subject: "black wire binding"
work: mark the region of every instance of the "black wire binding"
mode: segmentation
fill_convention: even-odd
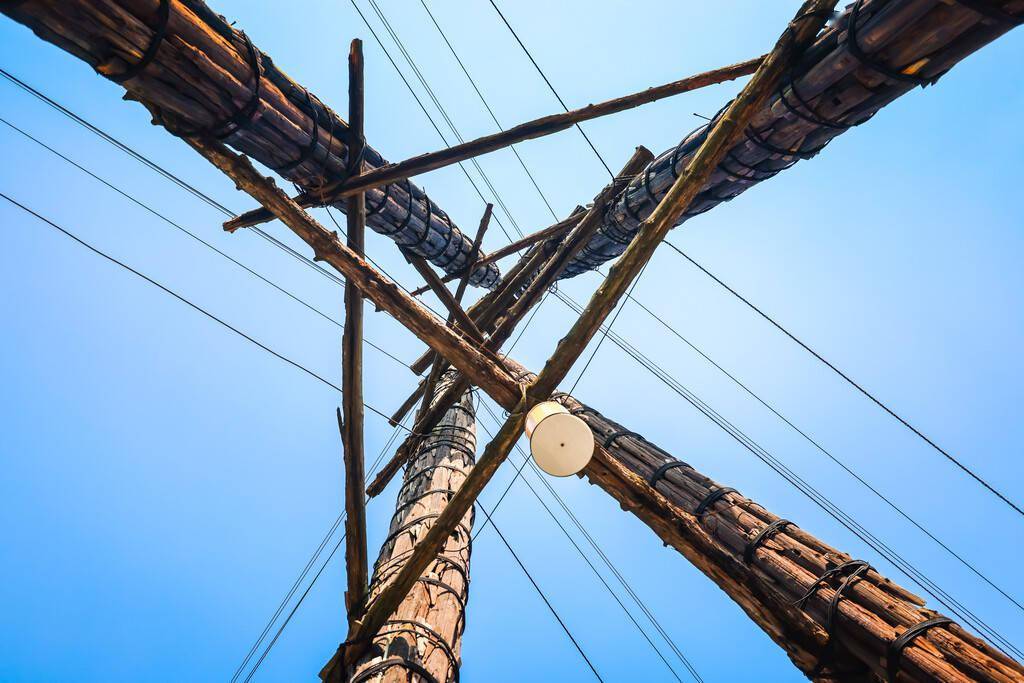
[[[822,575],[818,577],[805,594],[792,603],[802,609],[820,587],[827,585],[827,582],[836,576],[842,575],[844,572],[856,570],[863,566],[868,566],[867,562],[860,560],[849,560],[825,571]]]
[[[889,643],[887,650],[886,664],[887,682],[896,683],[904,648],[915,638],[927,630],[934,627],[953,623],[953,619],[943,616],[939,616],[918,623],[909,627],[899,636]]]
[[[411,672],[416,674],[429,683],[438,683],[437,679],[431,674],[421,665],[413,661],[400,657],[395,656],[378,662],[368,667],[357,674],[350,679],[350,683],[362,683],[369,680],[376,675],[395,667],[401,667],[407,669]]]
[[[832,640],[832,631],[835,615],[838,608],[838,604],[843,595],[844,591],[855,581],[860,578],[871,568],[869,564],[865,562],[854,569],[850,574],[845,577],[843,581],[836,589],[829,603],[826,613],[824,625],[825,630],[829,637],[830,644]]]
[[[445,679],[455,683],[459,682],[459,672],[458,661],[447,641],[436,631],[430,627],[417,621],[396,619],[386,621],[383,628],[374,636],[373,641],[383,636],[407,633],[417,637],[422,637],[431,642],[435,647],[443,652],[448,660],[449,666],[449,676]],[[423,633],[415,629],[422,629]],[[390,626],[394,628],[386,630]]]
[[[710,491],[704,499],[697,506],[692,513],[699,518],[713,505],[725,495],[729,493],[736,493],[736,489],[729,487],[720,487]]]
[[[218,140],[222,140],[239,131],[249,126],[258,110],[261,97],[262,82],[264,74],[263,56],[243,30],[240,34],[245,43],[249,55],[254,81],[250,98],[247,103],[226,118],[208,127],[202,128],[181,128],[164,119],[162,123],[167,130],[178,137],[211,137]]]
[[[384,186],[381,197],[381,201],[375,206],[371,208],[368,205],[366,214],[367,218],[376,214],[385,206],[390,196],[390,191],[393,184],[388,183]],[[394,234],[394,232],[383,228],[378,228],[377,231],[386,236],[390,236]]]
[[[683,467],[691,467],[688,463],[678,460],[667,462],[657,468],[650,478],[648,482],[651,487],[656,489],[658,481],[663,478],[667,471],[674,468]]]
[[[428,520],[438,518],[441,513],[429,513],[415,518],[400,526],[388,535],[381,545],[385,546],[394,540],[403,533]],[[467,539],[471,539],[471,531],[460,521],[456,528],[461,531],[466,535]]]
[[[442,463],[440,464],[435,464],[419,470],[405,480],[399,490],[398,495],[401,496],[405,488],[419,477],[425,474],[428,474],[434,470],[439,469],[446,469],[453,472],[464,473],[466,470]]]
[[[793,157],[800,159],[807,160],[812,158],[822,151],[829,143],[831,139],[815,148],[806,151],[802,150],[792,150],[779,147],[771,143],[759,133],[748,127],[744,132],[745,137],[754,145],[770,153],[786,157]]]
[[[880,62],[864,53],[859,44],[857,34],[857,23],[863,0],[857,0],[851,8],[847,25],[847,37],[846,44],[850,54],[862,64],[882,75],[892,80],[906,82],[923,87],[934,82],[937,78],[929,79],[905,73]]]
[[[391,558],[381,565],[375,566],[375,576],[368,589],[369,594],[373,592],[376,587],[386,582],[396,571],[400,570],[404,563],[412,554],[415,547]],[[469,587],[469,577],[465,568],[453,559],[442,554],[434,557],[432,561],[446,564],[447,568],[436,572],[440,574],[449,569],[456,571],[461,577],[465,586]]]
[[[170,12],[170,0],[160,0],[157,22],[152,39],[139,60],[126,68],[123,72],[107,76],[108,79],[120,84],[136,77],[151,63],[155,56],[166,35]]]
[[[604,440],[601,446],[606,449],[611,445],[619,438],[624,436],[628,436],[642,442],[646,442],[646,439],[640,434],[631,430],[621,430],[610,433]]]
[[[780,532],[787,526],[794,525],[791,521],[784,519],[779,519],[763,527],[753,538],[749,540],[744,549],[743,556],[745,564],[751,564],[754,558],[754,554],[758,547]]]
[[[465,597],[451,585],[436,579],[428,577],[419,577],[416,582],[434,586],[451,595],[455,598],[459,605],[460,610],[459,619],[456,625],[456,632],[460,634],[464,632],[466,603],[468,602],[468,593]]]
[[[983,0],[954,0],[956,3],[968,8],[985,17],[1012,26],[1016,26],[1024,24],[1024,16],[1020,17],[1015,16],[998,7],[988,4]]]
[[[319,117],[313,101],[313,96],[308,89],[305,89],[306,102],[310,110],[310,114],[312,121],[312,133],[310,137],[310,143],[301,150],[299,156],[294,160],[273,168],[274,171],[281,174],[286,174],[295,169],[303,163],[309,160],[313,155],[319,144]]]
[[[431,495],[438,494],[454,495],[456,490],[448,489],[431,489],[414,497],[409,500],[402,503],[396,507],[393,515],[397,516],[399,512],[421,500]]]

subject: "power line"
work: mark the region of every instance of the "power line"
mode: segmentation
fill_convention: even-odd
[[[333,535],[347,516],[343,509],[328,531],[292,586],[239,666],[230,682],[235,683],[286,606],[319,557]],[[346,537],[344,531],[341,537],[296,603],[263,651],[244,681],[250,681],[270,652],[324,570]],[[372,475],[396,439],[400,429],[396,426],[368,471]]]
[[[0,121],[29,140],[50,152],[77,169],[191,238],[255,277],[339,328],[343,327],[341,323],[318,308],[244,264],[212,244],[124,190],[86,168],[52,147],[0,116]],[[404,367],[411,369],[409,365],[372,341],[364,338],[367,344]]]
[[[569,109],[550,81],[523,42],[520,38],[518,34],[498,7],[494,0],[488,0],[492,6],[543,79],[566,113],[568,113]],[[576,122],[575,127],[584,138],[594,153],[601,162],[610,177],[614,178],[614,173],[580,125]]]
[[[813,438],[787,418],[735,376],[665,321],[662,317],[647,308],[634,298],[633,302],[644,310],[675,336],[786,424],[815,448],[829,458],[891,508],[932,540],[977,576],[1024,612],[1024,606],[971,563],[951,548],[884,494],[867,481],[842,460],[833,454]]]
[[[0,67],[0,75],[29,94],[125,153],[222,213],[229,217],[235,217],[235,213],[224,205],[173,173],[128,145],[8,72]],[[250,230],[272,245],[291,256],[340,286],[344,286],[344,279],[335,273],[324,268],[308,257],[258,227],[251,227]],[[366,260],[379,270],[405,292],[411,293],[402,283],[392,276],[371,257],[367,255]],[[421,302],[429,310],[440,317],[439,313],[425,302]]]
[[[806,344],[754,304],[666,239],[665,243],[677,253],[729,292],[735,297],[797,344],[853,387],[916,435],[957,467],[1001,500],[1020,515],[1024,516],[1024,510],[1000,492],[979,475],[924,434],[836,366]]]
[[[128,271],[200,313],[282,361],[296,368],[329,387],[339,392],[341,388],[314,371],[274,350],[195,303],[139,271],[92,245],[68,230],[38,213],[4,193],[0,191],[0,197],[58,231],[99,256]],[[364,402],[366,408],[388,421],[389,415]]]
[[[858,538],[881,555],[964,622],[987,634],[1004,648],[1020,657],[1024,656],[1010,641],[939,586],[898,553],[874,535],[769,452],[754,441],[661,367],[611,330],[608,335],[619,347],[739,443],[845,527]],[[562,299],[571,305],[574,301]]]
[[[505,131],[495,113],[486,99],[444,31],[424,0],[420,0],[421,4],[465,75],[493,121],[500,131]],[[519,153],[515,145],[510,145],[510,149],[513,153],[539,195],[551,214],[554,220],[559,221],[558,215],[532,173]]]
[[[1007,497],[986,480],[915,427],[908,421],[823,357],[736,291],[687,255],[680,249],[666,239],[666,244],[737,298],[829,368],[866,397],[912,432],[945,458],[1020,515],[1024,517],[1024,509]],[[494,0],[489,1],[544,81],[566,111],[570,111],[546,75],[497,5]],[[608,172],[612,173],[607,163],[579,125],[577,127]]]
[[[524,460],[491,510],[494,515],[516,481],[522,481],[566,537],[587,565],[666,666],[677,681],[681,680],[672,666],[648,634],[614,591],[587,555],[526,478],[520,476],[525,466],[530,465],[538,477],[545,485],[550,493],[560,504],[618,579],[623,586],[667,642],[696,681],[703,683],[703,679],[677,646],[636,593],[582,526],[578,519],[573,515],[564,501],[532,463],[532,459],[515,443],[515,449]],[[500,421],[487,403],[480,401],[482,405],[496,425],[500,425]],[[486,522],[474,534],[474,539],[487,528]],[[481,427],[493,438],[493,433],[480,422]]]

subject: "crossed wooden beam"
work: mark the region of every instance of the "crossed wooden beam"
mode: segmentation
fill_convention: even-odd
[[[457,153],[447,150],[374,170],[362,178],[358,150],[362,142],[362,59],[360,42],[354,40],[350,57],[350,166],[347,179],[324,195],[347,197],[348,235],[346,244],[302,209],[317,202],[304,195],[292,199],[271,180],[261,175],[248,160],[211,138],[189,137],[187,142],[261,204],[260,219],[276,217],[314,249],[315,259],[328,263],[346,277],[346,315],[343,348],[343,384],[342,431],[345,444],[348,583],[346,604],[349,614],[349,636],[320,674],[324,680],[340,682],[423,572],[508,455],[521,434],[528,409],[550,397],[639,273],[777,84],[792,61],[811,42],[833,10],[837,0],[806,0],[768,55],[744,64],[757,71],[730,106],[716,119],[703,143],[591,298],[567,335],[562,338],[538,375],[531,379],[507,367],[495,353],[524,315],[589,240],[608,201],[651,160],[651,152],[639,147],[616,179],[598,195],[592,207],[576,221],[550,257],[536,244],[496,289],[478,304],[475,318],[461,308],[459,296],[441,297],[449,311],[448,321],[441,320],[364,260],[362,239],[365,223],[364,189],[435,168],[513,143],[531,123],[508,130],[501,143],[465,143]],[[363,296],[395,318],[429,346],[434,355],[432,377],[447,363],[457,370],[460,378],[431,403],[430,377],[424,385],[426,400],[412,435],[421,434],[471,384],[481,388],[510,414],[462,484],[398,573],[370,604],[366,604],[366,556],[364,490],[362,461],[361,312]],[[425,263],[419,269],[435,292],[444,286]],[[477,251],[486,225],[486,215],[475,241]],[[397,455],[390,468],[393,474],[401,464]]]

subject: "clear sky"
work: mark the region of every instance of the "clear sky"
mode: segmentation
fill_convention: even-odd
[[[228,681],[340,510],[342,470],[333,390],[2,201],[0,271],[0,458],[0,605],[0,681]],[[669,239],[771,314],[1016,501],[1022,501],[1024,285],[1020,165],[1024,32],[1018,30],[973,55],[931,88],[912,92],[820,154],[673,232]],[[662,247],[646,271],[634,295],[1018,600],[1024,521],[673,252]],[[0,189],[283,354],[337,382],[340,329],[0,123]],[[571,2],[503,2],[507,15],[570,107],[582,105],[753,56],[769,49],[797,2]],[[575,479],[550,481],[705,680],[803,680],[786,658],[717,588],[600,490]],[[627,304],[614,328],[1019,647],[1024,645],[1024,613],[892,511],[645,313]],[[921,590],[609,342],[576,387],[576,395],[711,475],[917,591]],[[443,144],[350,4],[336,0],[288,4],[218,0],[212,6],[242,27],[287,72],[341,112],[346,109],[345,54],[353,36],[366,43],[368,139],[393,161]],[[341,288],[249,233],[223,234],[221,214],[9,84],[0,81],[0,115],[338,320],[342,314]],[[606,681],[670,681],[671,674],[521,481],[497,509],[496,522]],[[463,681],[590,680],[594,678],[492,529],[475,542]],[[83,64],[5,18],[0,21],[0,65],[239,212],[253,204],[230,183]],[[432,0],[430,6],[505,126],[560,109],[489,4]],[[334,557],[253,680],[311,680],[343,636],[343,567]],[[731,83],[585,125],[596,146],[616,169],[640,143],[660,153],[715,111],[739,86]],[[381,6],[466,139],[495,128],[418,1],[385,0]],[[559,218],[591,198],[608,177],[578,133],[570,131],[518,147]],[[496,212],[509,234],[548,226],[553,218],[510,151],[479,160],[512,215]],[[456,167],[418,179],[436,201],[471,233],[484,205]],[[518,359],[536,369],[571,323],[569,310],[550,296],[514,351]],[[389,413],[415,384],[413,375],[385,355],[366,349],[366,400]],[[366,337],[409,362],[422,345],[385,315],[368,312]],[[389,241],[372,234],[367,250],[384,268],[409,285],[419,282]],[[392,510],[394,486],[369,508],[369,545],[375,555]],[[376,456],[392,432],[382,419],[367,413],[367,452]],[[689,675],[635,606],[623,599],[684,681]],[[513,475],[514,454],[482,497],[489,510]],[[564,284],[561,290],[584,301],[598,282],[591,274]],[[565,515],[529,468],[523,474],[564,525]],[[484,244],[492,250],[508,240],[493,227]],[[302,249],[281,225],[272,234]]]

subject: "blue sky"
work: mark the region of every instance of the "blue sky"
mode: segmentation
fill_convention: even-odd
[[[341,508],[341,472],[335,392],[4,202],[0,209],[5,248],[0,256],[0,426],[0,514],[5,532],[0,551],[0,679],[133,681],[228,680]],[[1024,317],[1019,163],[1024,151],[1019,129],[1024,34],[1018,30],[969,58],[931,88],[914,91],[822,153],[671,233],[671,241],[750,298],[1016,501],[1024,499],[1021,462]],[[1015,597],[1024,521],[677,255],[662,248],[633,294]],[[332,381],[339,377],[339,329],[0,123],[0,190]],[[797,3],[652,3],[644,8],[573,2],[501,5],[570,107],[597,101],[758,54],[770,46]],[[598,489],[574,479],[550,481],[706,680],[803,680],[781,652],[719,590]],[[881,503],[636,306],[626,305],[614,328],[1018,646],[1024,646],[1023,613]],[[368,140],[392,161],[439,147],[441,142],[348,2],[310,2],[299,6],[226,0],[215,3],[289,74],[342,112],[346,108],[345,57],[352,36],[365,39]],[[608,342],[577,386],[576,395],[711,475],[916,590],[912,583]],[[341,288],[249,233],[223,234],[220,214],[4,81],[0,115],[339,320]],[[494,518],[606,681],[675,680],[521,481],[513,486]],[[495,534],[489,529],[476,540],[464,657],[463,681],[592,680],[592,675]],[[0,21],[0,65],[238,211],[253,205],[219,174],[81,63],[6,19]],[[505,126],[559,109],[489,4],[434,1],[430,6]],[[253,680],[311,680],[343,635],[343,567],[334,558]],[[730,83],[587,124],[588,135],[614,168],[640,143],[657,152],[675,143],[736,91]],[[387,2],[383,8],[466,138],[494,131],[493,125],[418,2]],[[577,132],[568,131],[518,148],[560,217],[606,183],[604,170]],[[479,160],[523,232],[549,225],[552,216],[509,151]],[[449,167],[418,180],[458,223],[472,230],[484,206],[458,169]],[[550,296],[514,351],[519,361],[538,368],[572,321],[568,309]],[[389,413],[414,385],[414,376],[386,356],[366,349],[367,402]],[[367,337],[408,362],[423,348],[384,314],[367,314]],[[387,240],[371,234],[367,250],[407,285],[419,282]],[[395,488],[369,506],[371,552],[384,537]],[[375,457],[392,433],[381,419],[367,414],[367,451]],[[489,510],[515,472],[507,463],[482,498]],[[591,274],[564,284],[561,290],[584,301],[598,282]],[[685,681],[687,674],[659,637],[652,636]],[[528,469],[526,476],[549,505],[557,505]],[[491,229],[485,247],[508,242],[500,229]],[[272,233],[301,249],[276,223]]]

